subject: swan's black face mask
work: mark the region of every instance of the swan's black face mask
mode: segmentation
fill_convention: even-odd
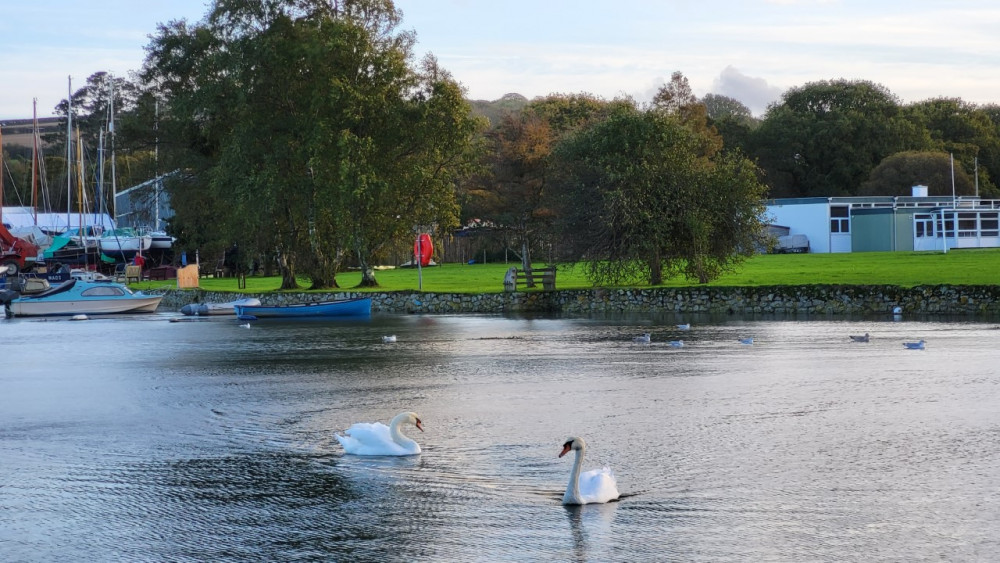
[[[567,453],[571,451],[574,442],[571,440],[565,443],[561,452],[558,456],[560,458],[567,454]]]

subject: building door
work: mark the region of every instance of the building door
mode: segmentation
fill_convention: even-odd
[[[830,253],[845,252],[851,252],[851,228],[850,221],[849,206],[830,206]]]
[[[914,214],[914,237],[913,250],[920,251],[941,250],[941,240],[936,235],[938,225],[935,215],[927,214]]]

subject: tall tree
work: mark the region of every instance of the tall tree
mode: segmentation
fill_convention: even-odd
[[[897,98],[884,87],[867,81],[836,80],[815,82],[787,91],[783,96],[782,102],[771,107],[754,134],[753,153],[766,173],[766,179],[775,197],[816,196],[841,196],[854,194],[876,165],[889,155],[905,150],[924,148],[926,139],[921,136],[921,130],[903,117]]]
[[[982,192],[990,195],[998,192],[992,177],[999,170],[1000,163],[997,159],[1000,154],[1000,135],[988,112],[958,98],[934,98],[905,106],[905,114],[914,124],[926,130],[930,137],[929,149],[944,152],[954,156],[956,167],[970,174],[974,174],[977,158],[979,162],[980,186]]]
[[[880,196],[911,195],[913,186],[918,185],[928,186],[929,195],[974,195],[974,184],[972,178],[959,166],[955,166],[954,183],[953,188],[952,161],[948,153],[929,151],[907,151],[892,155],[883,160],[872,172],[868,180],[863,183],[858,195],[869,196]]]
[[[691,131],[700,145],[699,152],[706,157],[714,154],[723,147],[723,140],[716,129],[710,124],[707,106],[694,95],[687,79],[681,72],[674,72],[669,83],[662,86],[654,96],[651,110],[672,116]]]
[[[455,81],[429,58],[419,70],[409,64],[412,34],[395,32],[400,15],[389,0],[348,0],[331,4],[320,0],[217,0],[206,22],[189,30],[184,23],[163,27],[151,46],[146,78],[168,93],[175,138],[186,139],[192,162],[203,167],[187,189],[206,189],[211,195],[208,205],[223,212],[217,227],[243,249],[275,256],[286,289],[296,287],[296,272],[305,271],[315,287],[336,286],[335,274],[349,255],[362,266],[364,285],[375,285],[373,262],[387,242],[418,225],[455,223],[453,177],[461,172],[469,142],[476,125]],[[202,210],[177,210],[181,221],[198,216]],[[204,202],[204,198],[181,198]]]
[[[480,173],[464,185],[463,218],[467,221],[473,219],[485,220],[520,244],[522,267],[526,269],[531,267],[533,249],[546,238],[554,214],[545,197],[551,151],[559,139],[587,124],[605,117],[619,101],[609,102],[587,94],[555,95],[535,100],[519,112],[506,114],[486,135]]]
[[[681,274],[705,284],[755,251],[763,236],[762,220],[764,187],[759,181],[756,167],[742,156],[706,153],[706,132],[693,130],[681,117],[658,110],[645,111],[625,109],[567,139],[558,149],[559,179],[555,184],[560,208],[560,225],[572,259],[586,263],[590,277],[596,283],[616,285],[644,281],[657,286],[666,277]]]
[[[709,93],[704,96],[701,101],[705,105],[708,119],[708,124],[715,128],[723,140],[723,147],[727,150],[737,150],[746,153],[751,146],[751,140],[752,132],[760,125],[760,120],[754,117],[750,109],[738,100],[727,96]]]

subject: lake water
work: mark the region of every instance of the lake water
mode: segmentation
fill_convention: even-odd
[[[694,319],[687,333],[673,327],[684,319],[636,316],[614,319],[512,318],[493,316],[377,316],[366,322],[256,322],[248,330],[230,317],[168,323],[178,315],[162,314],[85,321],[19,319],[0,321],[4,358],[0,375],[0,559],[7,562],[52,561],[1000,561],[1000,332],[995,323],[960,322]],[[386,421],[404,409],[420,413],[426,432],[408,427],[424,453],[406,458],[346,457],[332,434],[358,421]],[[575,434],[589,443],[585,468],[612,467],[624,497],[618,502],[567,509],[560,504],[573,458],[556,458],[565,439]],[[906,350],[902,341],[926,339],[926,350]],[[872,333],[868,344],[849,343],[848,334]],[[653,333],[650,345],[631,342],[641,332]],[[398,335],[394,345],[380,342],[386,334]]]

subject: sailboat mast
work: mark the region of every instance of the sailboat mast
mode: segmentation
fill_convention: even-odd
[[[159,176],[158,169],[158,99],[154,104],[154,177],[156,180],[154,187],[154,200],[155,216],[153,230],[160,231],[160,217],[159,213],[160,209],[159,202],[160,191],[162,188],[162,180]]]
[[[95,224],[100,221],[100,215],[104,213],[106,208],[106,204],[103,197],[104,175],[104,161],[105,157],[104,150],[104,131],[103,128],[99,131],[98,150],[98,179],[96,189],[97,208],[95,210]]]
[[[71,186],[72,180],[72,109],[72,88],[71,83],[72,79],[69,75],[68,80],[67,117],[67,132],[66,136],[67,152],[66,161],[67,165],[67,222],[66,231],[69,232],[71,225],[71,196],[72,190]]]
[[[36,228],[37,226],[38,191],[39,169],[39,139],[37,115],[37,98],[33,98],[33,122],[32,135],[33,139],[32,166],[32,197],[33,223]]]
[[[3,180],[3,162],[2,139],[2,125],[0,125],[0,222],[2,222],[3,206],[4,187]]]
[[[118,220],[117,207],[116,174],[115,151],[114,109],[113,94],[113,76],[109,76],[109,123],[108,130],[110,139],[111,151],[111,189],[113,201],[112,207],[113,211],[113,227],[117,227],[117,218]]]
[[[77,125],[76,130],[77,151],[78,197],[78,232],[81,239],[81,243],[85,243],[84,223],[83,219],[84,209],[84,169],[82,143],[79,125]]]

